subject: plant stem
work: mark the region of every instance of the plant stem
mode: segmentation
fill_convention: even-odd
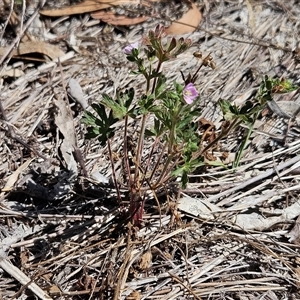
[[[164,185],[164,183],[168,181],[172,178],[171,173],[175,166],[177,166],[179,162],[180,156],[180,154],[174,161],[174,155],[172,159],[172,162],[171,166],[169,162],[169,166],[170,165],[168,169],[166,167],[166,170],[162,172],[160,177],[152,187],[153,191],[154,190],[163,185]],[[169,174],[165,177],[162,175],[167,174]]]
[[[157,81],[157,77],[155,77],[153,82],[152,89],[151,93],[153,94],[155,90]],[[156,69],[156,74],[158,74],[160,69],[162,65],[162,63],[163,62],[159,61]]]
[[[244,140],[241,145],[240,149],[239,149],[235,160],[233,164],[233,167],[234,169],[237,168],[241,159],[242,154],[251,135],[253,131],[253,128],[257,118],[258,114],[259,113],[255,113],[253,117],[253,121],[249,127],[248,130],[246,138]]]
[[[155,149],[156,149],[159,142],[159,138],[157,135],[153,144],[152,143],[151,151],[150,151],[146,165],[145,169],[144,167],[144,172],[143,176],[144,175],[141,181],[141,186],[143,186],[143,184],[146,179],[146,177],[148,170],[149,167],[151,162],[151,159]],[[152,171],[151,174],[151,175],[149,179],[147,180],[151,180],[153,173]],[[161,154],[163,153],[162,151]]]
[[[146,79],[146,94],[148,95],[150,88],[150,77],[152,69],[152,65],[151,62],[149,68],[149,72],[146,76],[144,73],[144,75]]]
[[[117,197],[120,205],[121,201],[122,201],[120,192],[118,184],[116,177],[116,175],[114,165],[112,154],[111,146],[110,141],[110,139],[107,139],[108,150],[109,152],[109,156],[112,168],[112,175],[114,184],[116,189],[117,195]]]
[[[136,156],[136,165],[134,177],[134,182],[136,183],[138,179],[139,167],[140,169],[141,164],[141,160],[143,148],[144,139],[145,131],[146,124],[147,114],[144,114],[142,117],[141,124],[141,128],[139,134],[138,144]]]
[[[162,179],[165,175],[167,169],[173,158],[173,155],[171,154],[169,154],[167,160],[164,165],[164,167],[159,177],[155,183],[153,187],[155,189],[160,183]]]
[[[159,178],[154,185],[154,186],[158,186],[160,182],[165,175],[168,169],[169,165],[172,161],[174,158],[173,150],[176,133],[176,128],[178,121],[181,110],[182,112],[183,106],[182,104],[177,111],[173,112],[172,122],[170,130],[170,136],[168,142],[165,143],[165,145],[164,150],[167,146],[168,148],[168,157],[166,162],[165,162],[163,170],[159,177]],[[152,175],[154,174],[153,172]]]
[[[127,138],[128,138],[127,134],[128,126],[128,117],[126,114],[125,118],[124,131],[124,144],[123,151],[124,155],[124,159],[127,175],[128,173],[128,179],[129,191],[131,187],[132,187],[133,183],[130,171],[130,167],[128,155],[128,143]]]
[[[183,108],[183,105],[180,105],[178,111],[173,112],[172,123],[170,131],[170,136],[168,144],[168,149],[169,153],[172,153],[173,151],[174,142],[176,134],[176,127],[178,123],[180,120],[179,116]]]
[[[202,62],[196,71],[191,79],[191,81],[193,84],[196,80],[198,72],[199,72],[203,65],[203,64]]]
[[[152,170],[151,174],[148,180],[150,183],[152,179],[161,161],[162,157],[164,154],[165,150],[167,146],[167,143],[165,143],[162,150],[161,151],[159,156],[153,169]]]

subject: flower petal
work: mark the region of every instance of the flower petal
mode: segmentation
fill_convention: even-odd
[[[188,104],[192,104],[194,100],[198,97],[199,94],[193,83],[188,83],[190,84],[186,85],[183,91],[183,97],[186,103]]]
[[[126,55],[130,55],[131,54],[133,49],[138,49],[139,44],[140,43],[137,42],[133,43],[129,45],[124,48],[124,52]]]

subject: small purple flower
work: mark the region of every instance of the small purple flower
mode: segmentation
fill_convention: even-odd
[[[124,48],[124,53],[127,55],[131,55],[133,49],[138,49],[139,44],[140,43],[136,42],[134,43],[133,43],[129,45]]]
[[[195,87],[193,83],[190,83],[186,85],[183,91],[183,97],[186,103],[188,104],[192,104],[194,100],[198,97],[199,94]]]

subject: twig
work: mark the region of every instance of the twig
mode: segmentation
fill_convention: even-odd
[[[207,199],[207,200],[211,202],[215,202],[222,197],[227,196],[233,193],[243,189],[248,186],[260,181],[270,176],[276,172],[274,169],[273,169],[266,171],[266,172],[248,180],[230,189],[213,196]],[[300,161],[300,156],[298,155],[288,161],[285,162],[280,164],[277,168],[278,172],[279,171],[292,165]]]
[[[0,267],[8,273],[23,285],[28,285],[28,288],[36,295],[41,299],[44,300],[51,300],[52,298],[35,283],[26,275],[18,268],[5,259],[1,257],[0,258]]]
[[[114,296],[113,300],[117,300],[120,299],[121,294],[121,290],[122,290],[127,279],[130,267],[131,267],[135,260],[139,259],[139,255],[133,255],[133,251],[131,243],[131,232],[130,228],[128,234],[127,239],[127,243],[124,261],[118,273],[118,279],[115,290],[114,291]],[[133,258],[133,259],[130,258],[134,257]]]
[[[179,277],[174,274],[173,274],[170,272],[167,273],[174,279],[172,280],[174,280],[181,285],[191,294],[196,298],[194,299],[202,300],[202,298],[197,296],[190,287],[189,287],[182,282]]]

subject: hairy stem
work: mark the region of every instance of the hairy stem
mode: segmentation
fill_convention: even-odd
[[[147,118],[147,114],[144,114],[142,117],[141,124],[141,128],[139,134],[138,144],[136,156],[136,165],[134,177],[134,178],[135,185],[138,179],[139,169],[141,165],[142,151],[143,151],[144,139],[146,123]]]
[[[154,151],[156,149],[159,142],[159,138],[157,135],[154,142],[152,145],[151,150],[148,157],[146,165],[144,169],[143,177],[141,181],[141,185],[142,187],[145,180],[146,180],[146,176],[149,168]],[[149,179],[150,181],[153,174],[151,171],[151,175]]]
[[[162,175],[164,176],[160,176],[160,177],[157,181],[153,186],[152,189],[154,190],[160,187],[170,180],[172,177],[171,173],[179,163],[180,159],[180,155],[175,159],[173,158],[175,157],[174,155],[170,164],[169,162],[169,168],[165,168],[164,175],[162,171]]]
[[[155,90],[157,81],[157,77],[155,77],[153,82],[152,89],[151,93],[153,94]],[[163,62],[159,61],[156,69],[156,73],[158,74],[162,65],[162,63]]]
[[[110,139],[108,139],[107,142],[109,154],[109,156],[112,168],[112,175],[114,184],[116,189],[117,195],[117,197],[120,204],[121,202],[122,201],[120,192],[118,183],[116,178],[116,174],[115,171],[113,158],[112,153],[110,141]]]
[[[169,165],[172,161],[174,158],[174,152],[173,150],[175,142],[176,136],[176,130],[179,118],[179,116],[183,108],[182,104],[177,111],[173,112],[173,115],[172,122],[169,134],[169,138],[167,142],[165,144],[168,148],[168,157],[166,162],[165,162],[163,170],[160,175],[158,180],[156,181],[155,186],[159,185],[160,181],[161,180],[165,177],[166,173],[166,172],[170,170]],[[164,149],[165,151],[165,146]]]
[[[167,160],[164,165],[164,167],[159,177],[155,183],[154,184],[154,188],[160,185],[160,183],[162,179],[163,178],[164,178],[166,172],[169,166],[169,165],[173,159],[173,155],[171,154],[169,154]]]
[[[193,83],[196,81],[197,75],[202,67],[203,65],[203,64],[202,62],[194,74],[191,80],[192,84]]]
[[[130,175],[130,167],[128,155],[128,143],[127,138],[128,138],[127,134],[128,130],[128,117],[126,114],[125,118],[124,133],[124,146],[123,150],[124,154],[124,159],[126,171],[128,175],[128,180],[129,190],[133,185],[132,177]]]
[[[165,143],[163,147],[163,150],[162,148],[159,156],[154,167],[151,172],[151,174],[148,180],[150,183],[155,173],[159,166],[162,159],[162,157],[164,154],[165,150],[167,146],[167,143]]]
[[[241,159],[242,154],[251,135],[252,134],[254,125],[256,120],[258,116],[258,113],[255,113],[253,118],[253,122],[250,125],[248,129],[247,135],[243,142],[242,142],[241,146],[238,151],[236,158],[233,164],[233,167],[234,169],[237,168]]]

